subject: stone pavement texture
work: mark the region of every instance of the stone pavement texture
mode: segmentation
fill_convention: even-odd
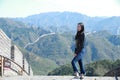
[[[15,76],[13,77],[6,77],[0,78],[0,80],[78,80],[80,79],[71,79],[74,77],[72,76]],[[82,80],[117,80],[115,77],[86,77]],[[119,80],[120,80],[120,77],[118,77],[118,80]]]

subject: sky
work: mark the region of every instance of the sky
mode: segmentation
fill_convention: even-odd
[[[55,12],[57,11],[62,12],[66,11],[73,12],[83,13],[81,14],[87,15],[92,17],[99,16],[109,16],[107,17],[116,16],[120,16],[120,0],[0,0],[0,17],[25,17],[31,15],[42,13],[49,12]]]

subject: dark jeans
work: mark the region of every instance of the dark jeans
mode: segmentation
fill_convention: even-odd
[[[77,61],[80,67],[80,70],[81,74],[85,74],[84,66],[83,63],[82,58],[85,52],[85,51],[84,47],[81,52],[76,56],[74,57],[71,63],[73,68],[74,73],[75,72],[78,72],[77,65],[76,67],[76,63]]]

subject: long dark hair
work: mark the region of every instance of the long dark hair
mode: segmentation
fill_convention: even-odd
[[[83,23],[79,23],[77,24],[81,26],[81,31],[77,31],[79,32],[82,33],[84,32],[84,24]]]
[[[81,30],[79,31],[77,31],[75,38],[76,40],[79,36],[80,35],[84,33],[84,25],[81,21],[80,23],[76,24],[81,26]]]

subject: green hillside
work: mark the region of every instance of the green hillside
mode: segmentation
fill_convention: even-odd
[[[39,56],[53,60],[57,63],[55,64],[62,65],[67,63],[71,60],[72,56],[72,52],[70,48],[71,46],[70,47],[71,41],[72,40],[69,40],[65,37],[59,34],[54,34],[56,35],[52,35],[42,38],[36,43],[27,47],[27,50],[33,53],[34,53]]]
[[[86,75],[89,76],[102,76],[109,71],[119,66],[120,66],[120,60],[119,59],[115,61],[106,60],[98,61],[88,64],[85,65],[86,69],[85,67],[86,71]],[[48,75],[73,75],[73,70],[71,65],[69,63],[68,65],[64,65],[58,68],[57,68],[51,72],[48,73]]]
[[[32,68],[34,75],[45,75],[49,73],[47,72],[49,72],[55,69],[55,68],[59,67],[54,61],[47,58],[44,58],[40,56],[37,56],[37,55],[26,50],[21,47],[18,46],[21,51],[22,51],[29,62]]]
[[[72,32],[56,33],[52,35],[45,36],[41,38],[35,43],[26,47],[26,49],[24,49],[24,46],[29,43],[31,43],[38,39],[38,37],[42,35],[48,33],[46,34],[51,33],[43,29],[33,26],[29,26],[20,22],[17,21],[17,22],[10,19],[4,18],[0,18],[0,28],[12,39],[12,43],[17,45],[21,50],[25,56],[30,63],[32,67],[34,74],[49,74],[47,73],[62,65],[69,64],[71,61],[73,57],[75,44],[74,41],[74,33]],[[118,35],[109,34],[109,32],[105,31],[99,31],[101,32],[92,33],[87,35],[86,38],[86,45],[85,43],[86,52],[84,56],[84,60],[85,64],[87,64],[96,61],[106,59],[114,60],[119,59],[120,55],[119,56],[120,50],[120,36]],[[30,56],[30,58],[28,58],[26,57]]]
[[[47,33],[49,32],[47,31],[46,31],[40,28],[36,28],[35,26],[29,26],[21,22],[10,20],[12,19],[4,18],[0,18],[0,27],[9,37],[10,38],[11,38],[14,43],[15,41],[15,44],[20,45],[18,46],[24,47],[27,43],[32,42],[37,39],[40,35]]]
[[[74,43],[73,34],[63,33],[64,34],[59,34],[51,35],[47,37],[45,37],[41,39],[36,43],[27,47],[27,50],[31,52],[36,54],[36,55],[51,59],[55,61],[58,65],[61,64],[70,63],[70,62],[72,59],[73,54],[74,50]],[[113,41],[112,43],[110,38],[114,37],[112,36],[114,35],[107,33],[109,32],[103,31],[102,32],[92,33],[86,36],[86,42],[85,46],[86,50],[85,57],[84,59],[85,63],[88,63],[99,60],[108,59],[114,60],[119,59],[120,55],[119,56],[120,51],[119,50],[119,46],[115,45]],[[118,39],[115,41],[119,43],[120,39]],[[103,33],[105,34],[103,37]]]
[[[119,51],[120,47],[119,46],[120,42],[119,44],[120,39],[117,39],[113,41],[112,39],[114,39],[112,34],[107,33],[109,32],[103,31],[101,32],[94,33],[92,34],[87,36],[86,39],[86,51],[87,51],[85,55],[85,58],[84,59],[88,61],[86,62],[89,62],[99,60],[106,59],[110,59],[114,60],[119,59],[120,55],[119,56],[120,50]],[[119,36],[115,35],[113,35],[117,37]],[[115,42],[119,42],[115,44],[114,45]]]
[[[17,45],[19,48],[23,53],[24,56],[25,54],[25,56],[30,63],[30,64],[32,67],[34,74],[38,75],[39,74],[46,74],[50,71],[54,69],[58,66],[55,62],[46,58],[43,58],[34,54],[35,53],[32,53],[24,49],[24,46],[28,43],[32,42],[37,39],[37,38],[43,34],[45,34],[49,32],[42,29],[33,27],[26,26],[25,24],[24,24],[20,22],[14,22],[13,20],[9,19],[0,18],[0,28],[12,39],[12,43]],[[45,63],[49,63],[49,65],[47,64]],[[30,56],[30,58],[27,57]]]

